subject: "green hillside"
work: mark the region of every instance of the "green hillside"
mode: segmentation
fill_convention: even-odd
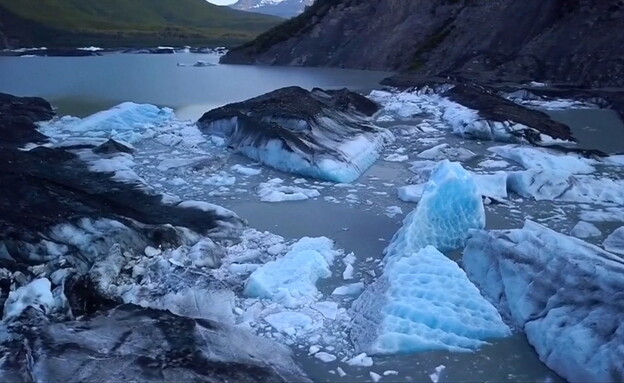
[[[16,41],[21,45],[44,45],[52,47],[69,47],[95,44],[105,46],[191,45],[228,45],[237,44],[251,39],[279,23],[281,19],[275,17],[233,10],[227,7],[216,6],[204,0],[0,0],[0,30],[8,37],[9,41]]]

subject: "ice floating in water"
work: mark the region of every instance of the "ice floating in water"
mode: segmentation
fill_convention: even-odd
[[[624,382],[624,320],[624,300],[621,295],[624,290],[624,261],[619,257],[581,240],[558,233],[528,220],[520,230],[473,231],[464,251],[463,260],[467,274],[495,304],[499,310],[525,332],[529,340],[547,366],[571,382]]]
[[[416,209],[405,218],[402,228],[396,233],[386,251],[386,256],[389,260],[406,256],[428,245],[432,245],[442,251],[453,250],[462,247],[470,229],[485,228],[485,213],[481,195],[474,177],[459,164],[445,160],[439,163],[433,172]]]
[[[584,158],[577,154],[573,153],[562,153],[551,149],[530,147],[515,145],[506,145],[504,146],[498,146],[487,149],[504,158],[515,162],[521,165],[526,169],[554,170],[576,174],[584,174],[593,173],[596,169],[592,165],[598,163],[595,160]]]
[[[147,131],[157,125],[174,118],[173,110],[166,108],[161,108],[148,104],[138,104],[130,102],[125,102],[107,110],[96,113],[83,119],[65,117],[50,123],[43,123],[41,127],[42,133],[54,137],[62,136],[67,134],[97,137],[104,137],[123,140],[132,143],[139,141]]]
[[[506,199],[508,195],[507,190],[507,184],[508,176],[506,172],[500,171],[492,174],[477,174],[473,173],[473,176],[477,185],[479,192],[482,196],[501,200],[502,199]]]
[[[624,206],[624,180],[614,180],[606,178],[600,178],[589,175],[576,175],[565,171],[541,169],[532,169],[527,171],[512,172],[508,173],[508,186],[510,190],[525,198],[534,198],[538,200],[556,200],[585,203],[613,203]]]
[[[607,237],[603,243],[604,248],[609,251],[620,255],[624,255],[624,225],[616,230]]]
[[[34,280],[28,284],[10,292],[4,304],[4,309],[3,320],[8,321],[19,316],[26,308],[31,307],[41,311],[47,315],[55,306],[55,300],[51,290],[51,282],[46,278]]]
[[[401,354],[432,350],[443,350],[464,352],[474,350],[486,344],[486,340],[510,335],[510,330],[504,323],[496,310],[480,293],[457,264],[429,245],[418,252],[403,257],[388,265],[385,270],[383,276],[367,289],[353,304],[353,325],[351,336],[357,350],[373,355],[384,354]]]
[[[448,144],[444,143],[433,147],[421,152],[416,156],[423,159],[439,161],[445,159],[456,161],[465,161],[476,156],[473,152],[467,149],[461,148],[456,148],[452,147]]]
[[[261,174],[262,170],[253,168],[245,167],[241,165],[238,164],[231,167],[232,170],[242,175],[247,176],[253,176]]]
[[[390,162],[403,162],[409,160],[409,156],[408,155],[396,154],[391,154],[385,157],[384,156],[384,160]]]
[[[318,327],[309,316],[301,313],[289,311],[282,312],[268,315],[263,319],[266,321],[274,328],[280,332],[288,335],[295,336],[299,335],[301,333],[306,333],[311,331]]]
[[[258,188],[258,194],[262,202],[275,202],[292,201],[305,200],[312,198],[319,197],[320,195],[319,191],[315,189],[307,189],[295,186],[283,186],[284,181],[278,178],[274,178],[264,183],[261,183]]]
[[[409,185],[397,188],[398,194],[399,199],[406,202],[419,202],[424,192],[425,186],[427,184],[418,184],[416,185]]]
[[[386,144],[394,140],[392,133],[386,129],[373,126],[369,118],[377,109],[377,105],[360,95],[346,90],[328,91],[317,89],[310,92],[298,87],[288,87],[242,102],[228,105],[208,112],[198,121],[198,125],[207,133],[225,138],[230,146],[252,159],[280,170],[335,182],[353,182],[378,159],[380,152]]]
[[[252,273],[245,285],[244,294],[251,297],[270,299],[283,304],[288,307],[296,307],[313,301],[318,294],[316,283],[318,279],[331,276],[330,266],[338,253],[334,248],[333,242],[329,238],[322,237],[318,238],[304,238],[294,244],[291,250],[282,258],[267,263]]]
[[[584,239],[592,237],[597,237],[603,234],[601,232],[594,224],[584,221],[580,221],[574,226],[570,232],[570,236],[571,235],[578,238]]]

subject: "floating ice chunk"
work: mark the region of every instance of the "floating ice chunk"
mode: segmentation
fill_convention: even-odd
[[[399,372],[394,370],[388,370],[383,373],[384,376],[397,375],[399,374]]]
[[[461,148],[456,148],[452,147],[448,144],[444,143],[433,147],[424,151],[420,152],[417,156],[419,158],[438,161],[446,159],[454,161],[465,161],[475,156],[475,153],[467,149]]]
[[[409,160],[409,156],[408,155],[396,154],[391,154],[385,157],[384,156],[384,160],[390,162],[403,162]]]
[[[242,175],[249,176],[253,176],[261,174],[262,170],[253,168],[245,167],[241,165],[238,164],[231,167],[232,171],[234,171]]]
[[[374,363],[372,358],[366,355],[368,354],[364,353],[361,353],[356,356],[348,360],[346,363],[351,366],[366,367],[371,367]]]
[[[369,98],[383,105],[384,107],[378,118],[387,121],[391,121],[395,119],[404,120],[409,120],[423,113],[423,111],[420,106],[422,102],[421,97],[415,94],[407,92],[396,93],[378,90],[374,90],[369,94]]]
[[[336,370],[339,376],[341,377],[345,377],[347,374],[341,367],[337,367]]]
[[[570,233],[572,236],[583,239],[594,237],[597,237],[603,234],[601,232],[594,224],[584,221],[580,221],[573,227]]]
[[[527,171],[512,172],[508,173],[508,188],[519,195],[526,198],[533,198],[537,200],[555,200],[586,203],[613,203],[624,206],[624,180],[614,180],[606,178],[599,178],[588,175],[576,175],[565,171],[541,169],[532,169]]]
[[[343,279],[345,280],[349,280],[354,278],[354,268],[351,264],[347,264],[343,273]]]
[[[244,294],[251,297],[271,299],[288,307],[296,307],[313,301],[319,293],[315,285],[318,279],[331,276],[330,266],[337,252],[333,248],[333,242],[325,237],[320,238],[304,238],[295,244],[289,252],[282,258],[267,263],[252,273],[245,285]]]
[[[479,167],[486,168],[507,168],[510,164],[507,162],[503,160],[495,160],[489,159],[483,161],[478,164]]]
[[[398,194],[399,199],[406,202],[419,202],[424,192],[426,184],[418,184],[416,185],[409,185],[397,188]]]
[[[402,214],[404,214],[403,213],[402,209],[398,206],[389,206],[388,208],[387,206],[385,213],[388,217],[393,218],[397,215]]]
[[[470,278],[480,286],[482,292],[509,318],[524,331],[543,362],[561,376],[573,382],[624,382],[624,347],[624,321],[624,300],[620,298],[624,287],[624,261],[619,257],[581,240],[558,233],[528,220],[521,230],[472,231],[463,255],[463,263]]]
[[[132,143],[139,141],[146,129],[174,118],[173,110],[166,108],[159,108],[153,105],[145,104],[138,104],[130,102],[125,102],[107,110],[96,113],[83,119],[70,119],[54,121],[49,124],[42,124],[41,128],[43,133],[47,135],[58,136],[59,131],[71,132],[73,134],[80,134],[94,136],[105,136],[126,141]]]
[[[283,186],[284,180],[277,178],[275,178],[259,185],[258,192],[261,201],[266,202],[275,202],[292,201],[305,200],[312,198],[319,197],[320,195],[319,191],[315,189],[309,189],[293,186]]]
[[[609,207],[604,209],[599,210],[595,209],[589,210],[584,210],[579,213],[579,217],[583,220],[591,222],[624,222],[624,208],[620,207]]]
[[[551,149],[531,147],[515,145],[505,145],[492,147],[487,149],[502,157],[518,163],[526,169],[533,169],[554,170],[576,174],[585,174],[592,173],[596,170],[592,165],[596,163],[595,160],[584,158],[577,154],[573,153],[562,153]]]
[[[4,304],[4,308],[3,321],[9,321],[18,317],[26,308],[30,307],[41,311],[45,314],[49,314],[51,310],[55,307],[55,300],[51,291],[51,282],[46,278],[33,280],[28,284],[10,292]]]
[[[502,171],[491,174],[479,174],[473,173],[473,176],[477,185],[479,192],[482,196],[497,199],[506,199],[508,195],[507,192],[507,173]]]
[[[359,295],[363,290],[364,292],[364,284],[361,282],[357,282],[359,283],[355,283],[341,286],[336,288],[332,293],[332,295]]]
[[[486,340],[510,335],[510,330],[503,322],[495,308],[484,298],[458,265],[431,246],[428,246],[418,252],[400,258],[386,266],[383,276],[370,286],[353,304],[353,325],[351,337],[357,349],[373,355],[382,354],[401,354],[432,350],[443,350],[464,352],[474,350],[486,344]]]
[[[603,243],[604,248],[609,251],[620,255],[624,255],[624,225],[616,230],[607,237]]]
[[[408,255],[430,244],[444,252],[462,247],[468,234],[469,229],[483,228],[485,224],[485,213],[481,195],[474,177],[459,164],[445,160],[439,163],[426,186],[422,197],[416,209],[406,217],[400,230],[396,233],[386,251],[386,258],[393,259]]]
[[[332,362],[336,360],[338,358],[334,355],[326,352],[319,352],[314,355],[315,357],[316,358],[326,363]]]
[[[310,346],[309,349],[308,354],[311,355],[315,354],[321,350],[321,347],[320,347],[316,345],[312,345],[314,346]]]
[[[171,158],[165,159],[161,161],[157,168],[160,171],[164,172],[173,169],[191,166],[191,165],[195,165],[204,161],[211,160],[213,157],[201,156],[203,157],[187,158]]]
[[[434,369],[434,372],[429,375],[430,378],[432,383],[438,383],[442,372],[446,367],[445,365],[440,365]]]
[[[205,185],[218,186],[233,186],[236,182],[236,177],[233,176],[223,171],[221,171],[216,174],[214,174],[204,179],[202,183]]]
[[[310,317],[302,313],[289,311],[286,311],[268,315],[264,317],[265,321],[278,331],[291,336],[297,336],[303,333],[307,333],[318,327]]]
[[[381,380],[381,375],[378,374],[374,372],[370,371],[369,374],[371,378],[371,380],[375,383],[379,382],[380,378]]]
[[[311,305],[310,307],[315,310],[319,312],[326,318],[331,320],[335,320],[338,315],[338,304],[334,302],[325,301],[327,302],[317,302]]]

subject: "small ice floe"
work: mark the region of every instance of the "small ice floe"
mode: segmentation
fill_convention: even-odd
[[[287,186],[283,185],[284,181],[279,178],[275,178],[260,184],[258,188],[258,194],[262,202],[274,202],[293,201],[306,200],[311,198],[320,197],[320,192],[315,189],[308,189],[295,186]]]
[[[571,235],[578,238],[585,239],[593,237],[598,237],[602,235],[602,233],[594,224],[584,221],[580,221],[571,229],[570,234]]]
[[[607,237],[603,243],[603,247],[610,252],[615,253],[620,255],[624,255],[624,225],[616,230]]]

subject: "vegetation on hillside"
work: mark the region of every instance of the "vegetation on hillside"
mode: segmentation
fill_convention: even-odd
[[[233,10],[227,7],[222,7],[211,4],[204,0],[0,0],[0,28],[10,40],[17,40],[22,45],[42,45],[58,47],[68,47],[94,44],[104,46],[140,46],[169,44],[174,45],[231,45],[250,40],[279,23],[281,19],[275,17]]]

